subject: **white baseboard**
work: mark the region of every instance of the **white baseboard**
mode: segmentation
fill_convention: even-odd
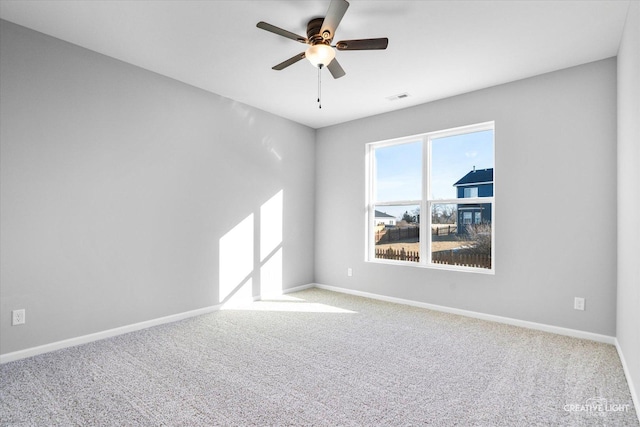
[[[120,327],[56,342],[0,355],[0,364],[22,359],[53,351],[88,343],[140,330],[159,325],[173,322],[217,311],[221,308],[221,305],[216,305],[203,308],[154,319]]]
[[[316,287],[317,286],[314,282],[309,284],[303,285],[291,288],[285,289],[283,290],[283,294],[286,294],[300,291]]]
[[[621,347],[616,337],[615,342],[615,346],[617,350],[629,388],[630,392],[639,422],[640,422],[640,400],[632,380],[631,374],[629,370]]]
[[[614,345],[615,343],[615,337],[588,332],[527,321],[494,315],[471,311],[443,306],[376,294],[320,284],[314,284],[317,288],[380,300],[383,301],[418,307],[453,314],[511,325],[578,338]]]

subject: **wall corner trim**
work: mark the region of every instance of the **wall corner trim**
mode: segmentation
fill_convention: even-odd
[[[289,288],[283,290],[283,294],[286,294],[301,291],[312,288],[316,287],[318,286],[314,283],[309,283],[311,284],[307,284],[295,287]]]

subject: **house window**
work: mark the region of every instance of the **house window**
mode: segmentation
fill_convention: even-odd
[[[464,188],[464,198],[473,198],[478,197],[478,187],[466,187],[468,188]]]
[[[390,263],[443,269],[486,272],[494,272],[494,126],[493,122],[422,134],[416,136],[367,144],[367,243],[366,260],[370,262]]]
[[[470,212],[463,212],[463,224],[466,225],[472,224],[472,213]]]

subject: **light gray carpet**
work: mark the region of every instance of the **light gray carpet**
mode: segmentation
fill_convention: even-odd
[[[26,425],[211,426],[215,425],[390,426],[430,425],[441,426],[639,426],[619,359],[613,346],[315,289],[289,294],[289,301],[256,303],[251,310],[227,310],[2,365],[0,369],[1,425]],[[584,410],[595,398],[601,405],[599,410]]]

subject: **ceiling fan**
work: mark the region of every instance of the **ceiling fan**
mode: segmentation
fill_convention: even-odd
[[[258,23],[257,27],[262,29],[298,42],[309,45],[305,51],[271,68],[280,71],[306,57],[315,67],[321,68],[326,66],[335,80],[347,74],[335,58],[336,53],[334,48],[341,51],[358,50],[379,50],[386,49],[388,45],[388,38],[363,39],[338,41],[335,45],[331,44],[338,26],[349,6],[348,2],[344,0],[332,0],[325,17],[311,19],[307,25],[307,37],[303,37],[262,21]]]

